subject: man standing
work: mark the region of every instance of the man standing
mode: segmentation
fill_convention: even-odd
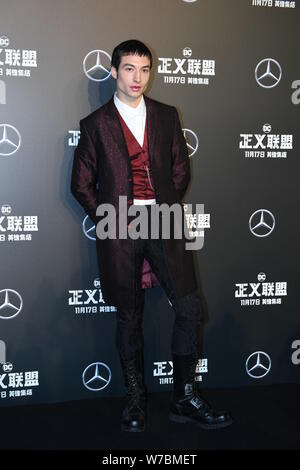
[[[96,225],[100,220],[98,206],[110,203],[115,209],[117,222],[124,219],[124,209],[120,209],[120,196],[127,197],[126,211],[132,206],[143,206],[147,211],[147,218],[151,225],[150,208],[156,204],[181,205],[190,177],[189,159],[177,112],[175,108],[148,98],[144,95],[150,76],[152,57],[150,50],[140,41],[128,40],[118,45],[112,53],[112,75],[116,82],[116,92],[110,101],[80,121],[81,137],[75,153],[72,175],[71,191]],[[170,300],[175,316],[172,338],[173,376],[174,389],[169,418],[179,423],[192,422],[207,430],[228,426],[233,420],[227,411],[216,411],[200,396],[195,384],[195,371],[199,355],[199,326],[202,319],[202,313],[191,251],[185,250],[185,240],[176,238],[174,234],[165,239],[159,226],[159,238],[109,237],[105,239],[97,238],[97,249],[102,291],[105,301],[117,306],[116,342],[120,358],[127,393],[126,405],[121,418],[121,430],[135,432],[144,431],[146,423],[147,393],[144,382],[143,337],[142,327],[145,291],[142,276],[148,261],[154,275]],[[183,212],[180,223],[184,224]]]

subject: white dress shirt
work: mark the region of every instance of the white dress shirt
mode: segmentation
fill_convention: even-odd
[[[143,95],[140,102],[136,108],[130,106],[121,101],[117,96],[115,91],[114,98],[114,103],[126,124],[142,148],[144,141],[144,137],[146,118],[146,107]]]
[[[143,147],[146,119],[146,107],[143,95],[141,99],[136,108],[130,106],[121,101],[117,96],[117,92],[115,92],[114,97],[114,103],[127,126],[130,130],[142,148]],[[133,203],[138,205],[151,204],[155,204],[157,200],[153,199],[134,199]]]

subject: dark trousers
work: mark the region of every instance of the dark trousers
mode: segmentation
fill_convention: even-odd
[[[137,354],[143,353],[143,333],[142,328],[145,293],[141,286],[141,281],[143,261],[145,256],[153,271],[157,277],[169,300],[175,313],[175,319],[173,327],[171,348],[172,354],[181,355],[192,355],[199,358],[199,330],[202,318],[202,310],[200,300],[197,291],[191,293],[179,299],[175,298],[174,291],[165,260],[161,239],[139,239],[134,240],[135,284],[135,306],[131,309],[118,308],[117,319],[116,342],[122,364],[126,364],[131,360],[136,358]]]

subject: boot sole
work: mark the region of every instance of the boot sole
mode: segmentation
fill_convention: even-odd
[[[183,424],[186,423],[191,423],[201,428],[206,430],[213,429],[217,429],[224,428],[229,426],[233,423],[233,419],[231,419],[225,422],[216,424],[207,424],[198,422],[191,418],[184,416],[176,415],[172,413],[169,414],[169,419],[174,422]]]

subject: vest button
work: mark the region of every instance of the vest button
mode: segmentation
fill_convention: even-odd
[[[132,181],[132,178],[130,177],[129,176],[128,181]]]

